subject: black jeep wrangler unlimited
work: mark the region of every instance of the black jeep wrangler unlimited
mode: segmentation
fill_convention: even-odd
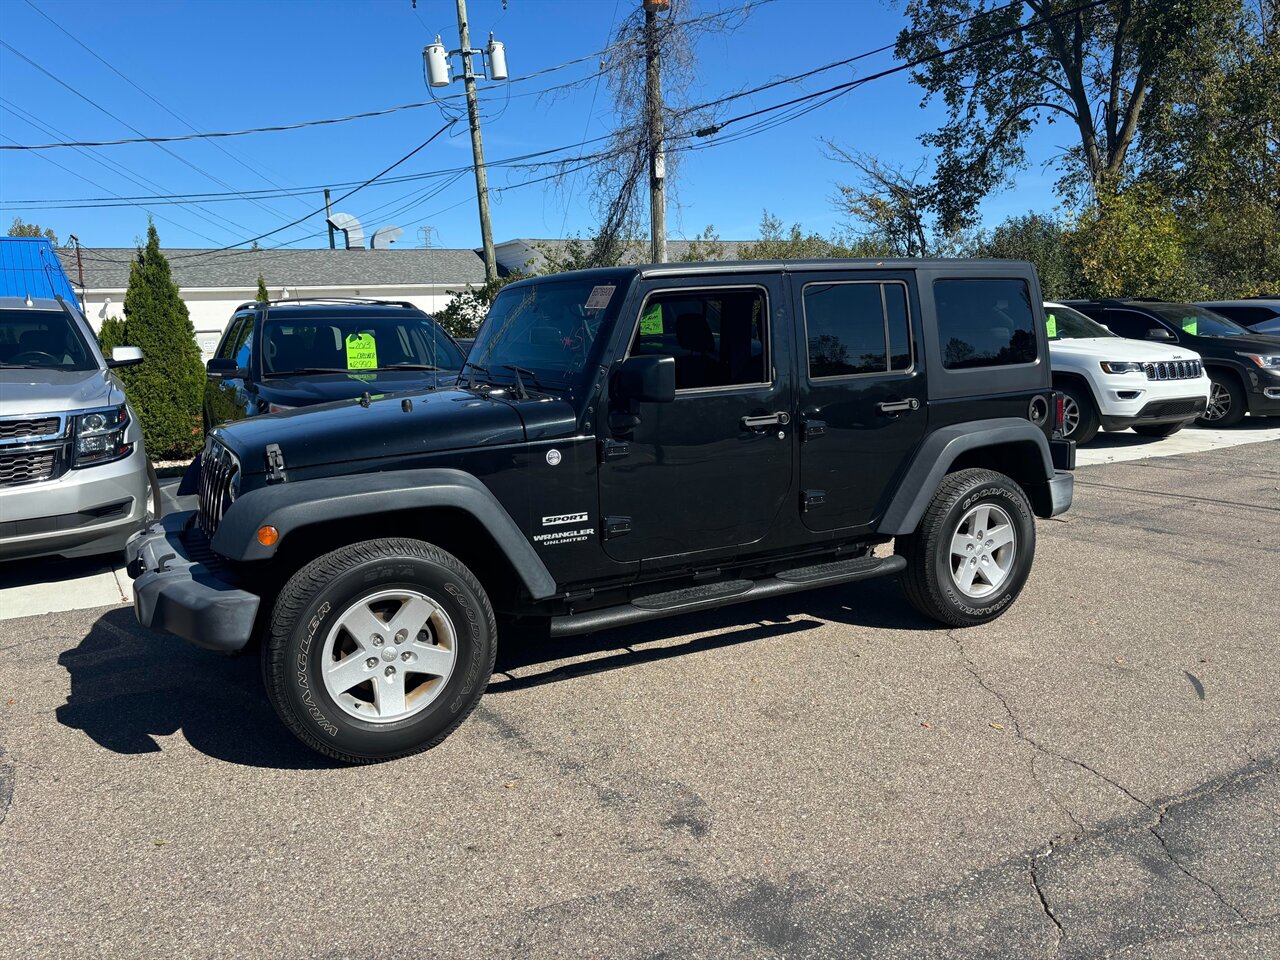
[[[988,623],[1015,601],[1027,578],[1035,549],[1035,519],[1065,512],[1072,499],[1073,444],[1052,440],[1056,409],[1037,277],[1029,264],[1003,261],[801,261],[641,266],[580,272],[513,282],[497,296],[455,388],[337,403],[248,420],[212,431],[199,464],[199,510],[166,517],[129,544],[138,620],[214,650],[236,652],[260,637],[267,693],[285,724],[313,748],[344,761],[365,762],[407,755],[439,743],[476,705],[493,667],[500,623],[540,620],[557,636],[889,574],[901,574],[907,598],[922,614],[954,627]],[[872,554],[893,539],[892,555]]]

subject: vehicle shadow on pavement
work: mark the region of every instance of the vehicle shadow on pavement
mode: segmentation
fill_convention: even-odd
[[[535,628],[515,631],[514,638],[500,644],[493,678],[486,691],[491,694],[517,691],[584,676],[811,630],[830,622],[872,629],[918,630],[933,631],[943,627],[913,612],[892,578],[847,584],[654,621],[583,636],[552,638]],[[549,670],[524,674],[523,669],[551,663]],[[682,643],[659,645],[662,641],[695,634]]]
[[[309,769],[336,765],[301,745],[281,724],[263,694],[258,656],[225,657],[194,648],[174,638],[138,627],[132,609],[118,609],[101,616],[77,647],[63,652],[57,660],[71,675],[68,702],[56,709],[57,720],[65,726],[82,731],[102,747],[120,754],[139,754],[162,751],[159,739],[181,732],[192,747],[209,756],[241,765],[289,769]]]

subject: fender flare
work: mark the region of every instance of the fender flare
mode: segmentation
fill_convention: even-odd
[[[544,599],[557,593],[556,582],[521,530],[488,488],[472,475],[456,469],[439,468],[352,475],[279,483],[242,494],[228,509],[210,544],[216,553],[234,560],[247,561],[270,559],[292,531],[329,521],[406,510],[440,507],[456,509],[471,516],[486,530],[511,563],[524,586],[534,599]],[[258,543],[256,532],[262,525],[271,525],[281,533],[277,544],[269,547]]]
[[[1027,420],[1016,418],[997,418],[943,427],[931,433],[917,451],[877,528],[878,533],[895,536],[905,535],[913,532],[946,473],[961,455],[972,450],[1018,443],[1029,443],[1035,446],[1042,464],[1043,482],[1051,482],[1055,474],[1049,443],[1043,431]]]

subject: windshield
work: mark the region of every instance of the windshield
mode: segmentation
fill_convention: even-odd
[[[1199,306],[1178,304],[1143,304],[1144,308],[1149,310],[1171,324],[1178,330],[1193,336],[1222,337],[1250,336],[1250,331],[1230,319]]]
[[[273,317],[269,312],[263,330],[263,371],[265,376],[284,376],[292,373],[347,372],[369,373],[402,370],[459,371],[463,360],[461,351],[432,319],[417,311],[398,310],[351,317],[330,314],[294,319],[284,311]]]
[[[10,309],[0,311],[0,368],[30,368],[82,371],[97,369],[98,363],[71,317],[62,311]]]
[[[625,295],[624,275],[614,279],[551,279],[505,288],[499,293],[480,329],[468,357],[469,373],[490,382],[509,382],[516,377],[510,367],[520,367],[520,374],[533,373],[536,382],[525,386],[561,388],[580,387],[597,343],[603,340]]]
[[[1072,308],[1055,304],[1044,304],[1048,337],[1050,341],[1076,339],[1109,338],[1117,336],[1098,323]]]

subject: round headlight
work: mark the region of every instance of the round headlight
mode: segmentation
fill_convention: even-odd
[[[105,429],[111,424],[106,414],[102,413],[92,413],[82,418],[81,425],[86,432],[97,432]]]

